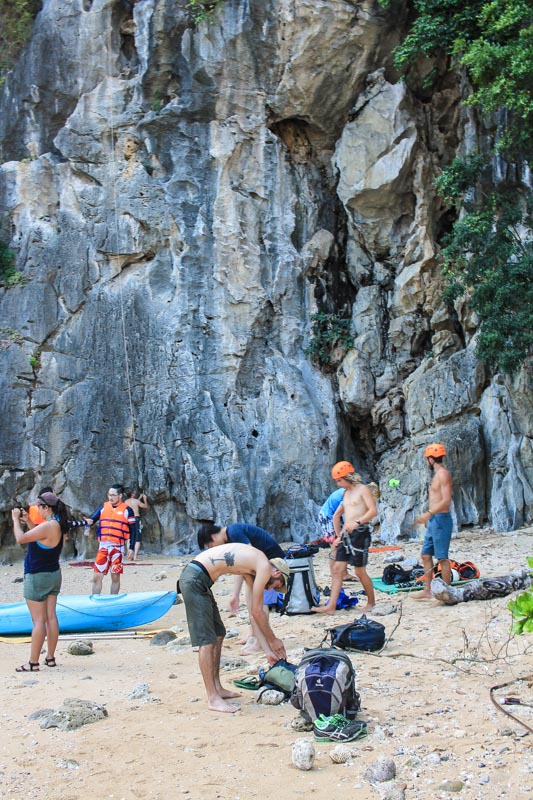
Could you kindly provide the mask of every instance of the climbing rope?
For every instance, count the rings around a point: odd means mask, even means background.
[[[125,313],[122,283],[119,279],[119,295],[121,328],[123,345],[125,372],[132,431],[131,438],[134,457],[137,470],[137,483],[141,488],[143,483],[138,454],[136,434],[137,422],[135,414],[131,384],[129,355],[125,321]],[[118,259],[119,237],[119,216],[117,196],[117,170],[116,147],[116,136],[114,120],[114,98],[111,97],[111,111],[109,124],[111,139],[112,182],[111,182],[116,244]],[[112,80],[111,55],[113,48],[113,30],[111,26],[110,33],[111,39],[108,52],[108,75]]]

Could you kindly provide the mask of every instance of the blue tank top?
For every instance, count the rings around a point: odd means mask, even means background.
[[[39,542],[29,542],[24,564],[24,574],[28,573],[32,574],[44,572],[54,572],[60,569],[59,563],[59,559],[63,544],[63,535],[58,544],[53,547],[48,547]]]

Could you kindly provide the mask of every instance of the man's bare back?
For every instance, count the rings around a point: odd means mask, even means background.
[[[236,543],[228,543],[208,549],[195,556],[195,560],[205,567],[213,581],[225,574],[231,574],[249,576],[253,579],[265,576],[265,586],[271,575],[271,565],[265,554],[255,548],[248,545]]]

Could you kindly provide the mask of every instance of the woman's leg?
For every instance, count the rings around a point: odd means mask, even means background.
[[[55,655],[59,634],[59,628],[56,610],[57,600],[57,595],[49,595],[46,599],[45,603],[46,609],[46,628],[47,650],[46,658],[48,661],[55,659]]]
[[[31,637],[30,658],[30,662],[38,665],[41,652],[44,642],[46,634],[46,601],[34,601],[25,599],[32,618],[33,626]]]

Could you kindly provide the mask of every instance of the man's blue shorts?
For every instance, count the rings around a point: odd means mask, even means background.
[[[422,555],[431,555],[438,559],[447,559],[448,555],[453,525],[451,514],[448,512],[434,514],[428,521],[423,546],[421,551]]]

